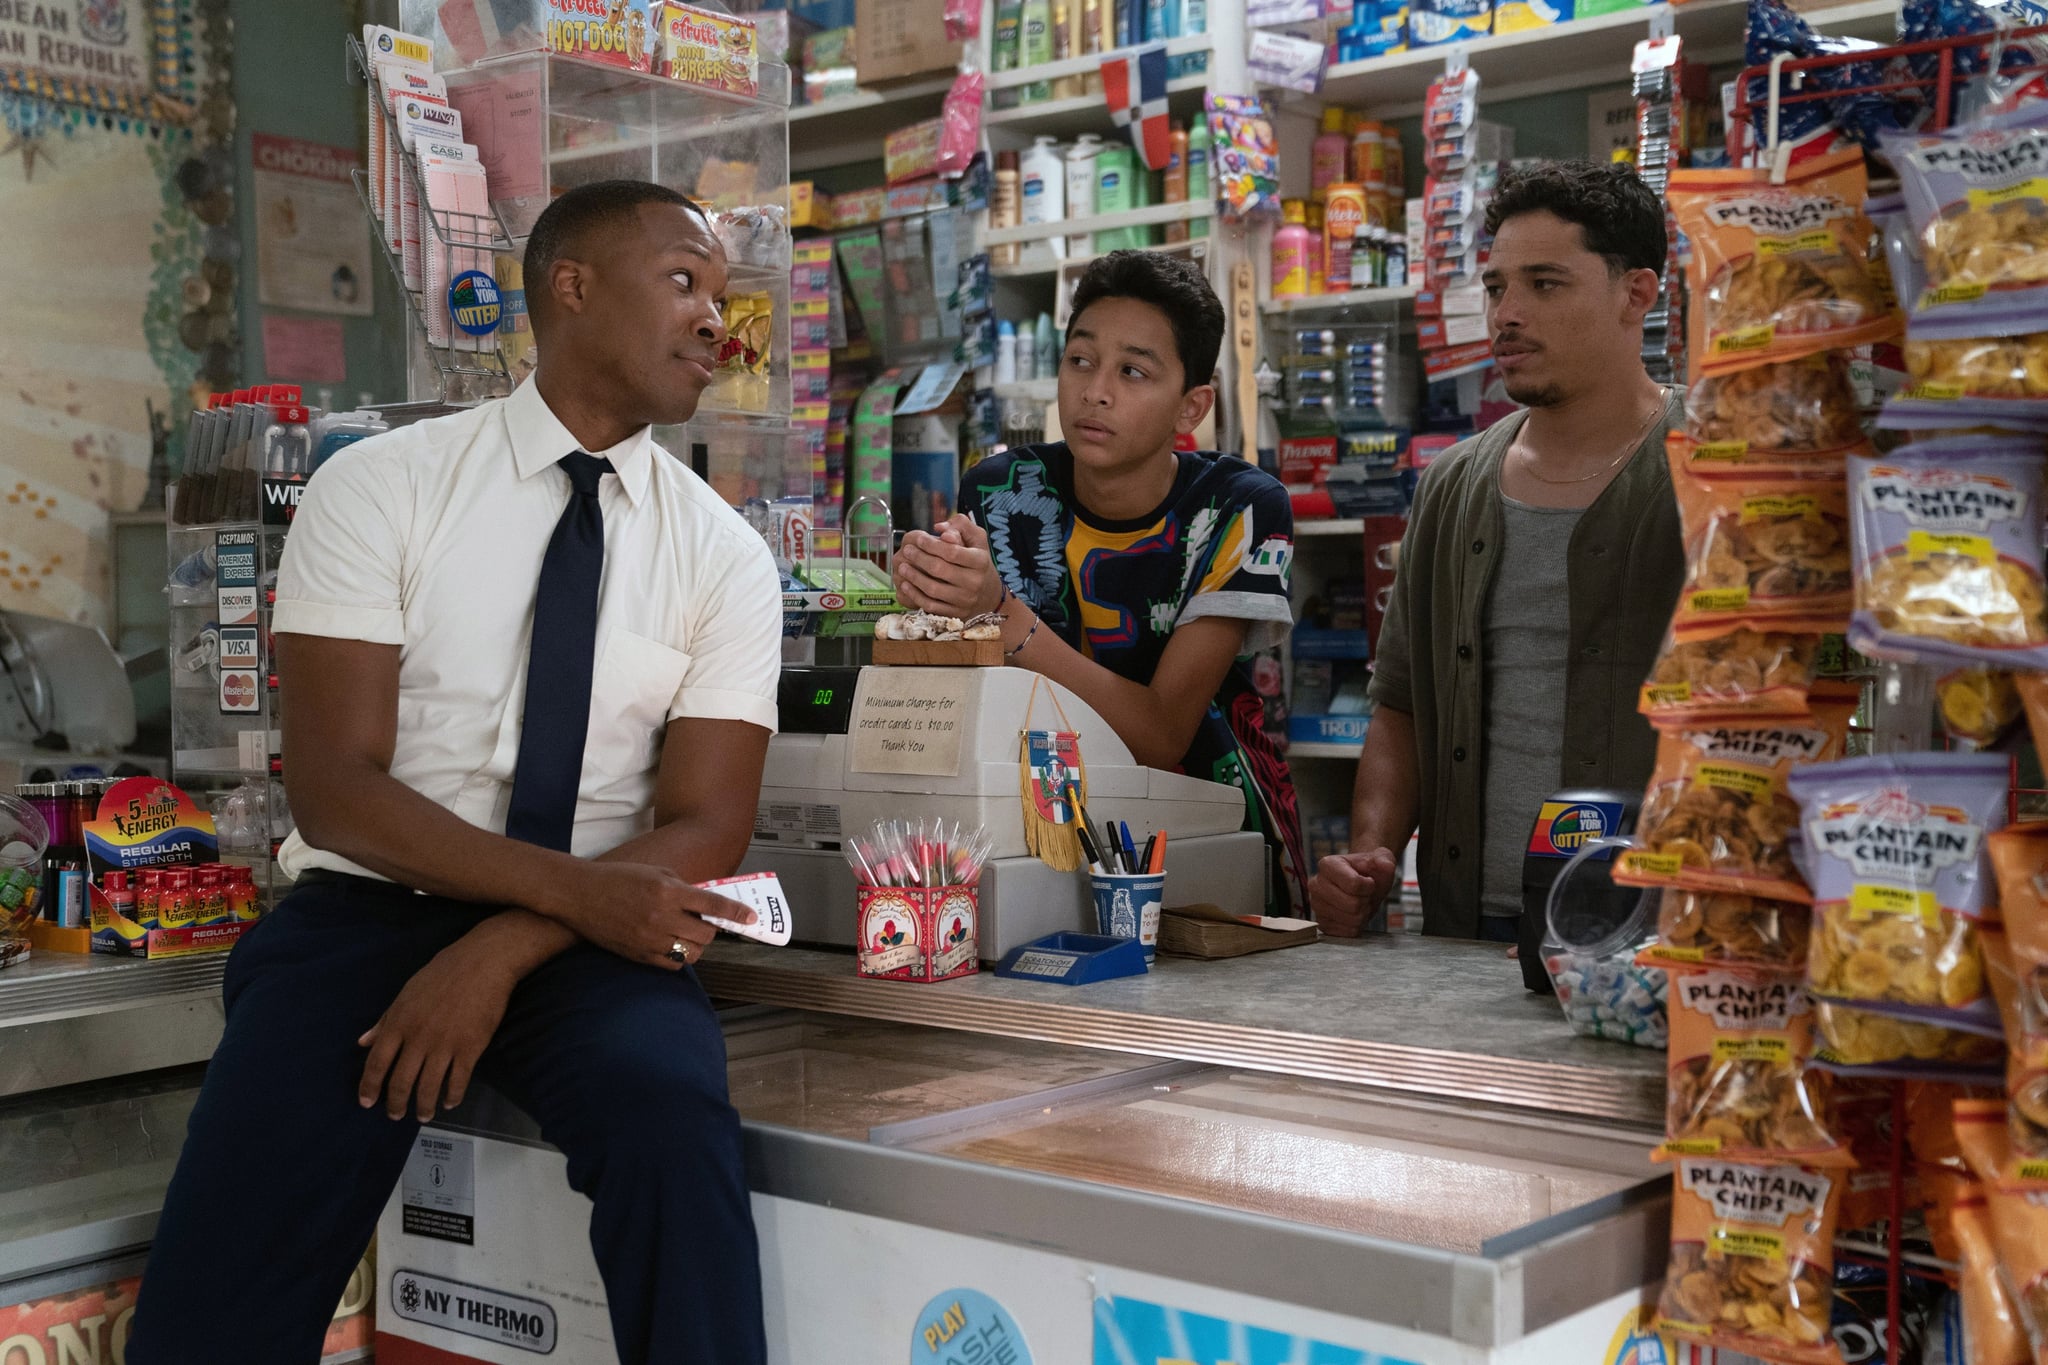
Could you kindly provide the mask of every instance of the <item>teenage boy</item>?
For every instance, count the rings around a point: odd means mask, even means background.
[[[1310,892],[1317,918],[1331,934],[1357,935],[1398,875],[1396,859],[1420,821],[1420,878],[1426,933],[1514,942],[1522,906],[1521,865],[1542,800],[1564,786],[1642,790],[1654,763],[1655,737],[1635,708],[1682,584],[1682,540],[1664,452],[1665,431],[1682,417],[1681,398],[1651,381],[1640,359],[1644,317],[1656,300],[1666,251],[1665,206],[1630,168],[1562,161],[1505,178],[1486,215],[1494,241],[1483,278],[1493,356],[1510,397],[1528,407],[1433,462],[1419,486],[1369,688],[1376,705],[1355,782],[1349,854],[1323,858]]]
[[[1293,785],[1283,757],[1262,728],[1263,702],[1253,689],[1247,657],[1282,641],[1290,625],[1291,512],[1284,488],[1272,477],[1234,457],[1176,450],[1206,419],[1217,396],[1212,380],[1225,326],[1224,309],[1198,266],[1146,251],[1118,251],[1092,262],[1077,283],[1057,385],[1062,443],[1024,447],[980,462],[963,479],[959,513],[934,532],[906,534],[895,562],[896,590],[907,604],[962,618],[1000,610],[1007,661],[1062,684],[1095,707],[1141,763],[1238,787],[1247,801],[1244,827],[1266,836],[1275,911],[1302,903],[1300,827]]]
[[[725,254],[703,213],[671,189],[613,180],[567,190],[536,221],[523,258],[540,369],[508,398],[376,437],[331,460],[308,485],[280,570],[276,616],[289,796],[299,827],[279,855],[296,888],[237,945],[226,970],[226,1033],[207,1071],[142,1281],[130,1363],[309,1362],[425,1119],[461,1100],[474,1073],[535,1117],[593,1207],[588,1232],[606,1289],[618,1360],[628,1365],[757,1365],[766,1358],[756,1240],[718,1020],[691,970],[715,933],[703,915],[752,916],[691,884],[731,873],[743,855],[777,705],[779,584],[761,537],[650,437],[650,426],[690,420],[724,339]]]

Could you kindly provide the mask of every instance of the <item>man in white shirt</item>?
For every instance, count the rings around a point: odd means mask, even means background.
[[[744,853],[776,708],[780,586],[764,542],[700,480],[651,441],[649,427],[688,421],[713,373],[728,265],[706,218],[679,195],[650,183],[615,181],[569,190],[541,215],[526,246],[525,276],[541,368],[509,398],[363,442],[325,465],[306,490],[280,569],[276,615],[288,793],[299,827],[279,855],[298,887],[236,947],[226,974],[227,1027],[193,1114],[147,1267],[128,1358],[135,1365],[231,1360],[308,1363],[425,1118],[460,1101],[474,1072],[534,1115],[594,1207],[590,1228],[622,1361],[746,1365],[764,1360],[757,1250],[718,1022],[689,968],[715,933],[699,915],[751,916],[691,884],[733,872]]]

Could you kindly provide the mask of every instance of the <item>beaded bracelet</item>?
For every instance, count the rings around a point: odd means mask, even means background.
[[[1005,657],[1013,657],[1019,653],[1030,643],[1036,632],[1040,623],[1040,618],[1035,612],[1032,626],[1022,641],[1015,647],[1006,652]]]

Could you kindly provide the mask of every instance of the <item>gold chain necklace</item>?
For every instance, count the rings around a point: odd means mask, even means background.
[[[1568,486],[1587,482],[1610,473],[1637,450],[1652,424],[1668,405],[1668,390],[1660,387],[1661,400],[1619,454],[1606,465],[1590,474],[1569,479],[1554,479],[1538,473],[1534,467],[1534,458],[1526,446],[1520,445],[1519,434],[1516,444],[1523,454],[1525,473],[1550,486]]]

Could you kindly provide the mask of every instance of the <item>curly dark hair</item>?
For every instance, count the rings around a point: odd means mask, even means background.
[[[1587,249],[1605,259],[1614,275],[1640,268],[1662,273],[1668,253],[1665,205],[1630,166],[1563,159],[1507,172],[1487,208],[1485,226],[1490,235],[1498,232],[1503,223],[1525,213],[1546,211],[1581,228]]]
[[[1202,269],[1188,259],[1145,250],[1115,250],[1089,263],[1077,282],[1071,304],[1068,328],[1070,332],[1090,305],[1111,298],[1131,298],[1153,305],[1166,315],[1184,368],[1183,392],[1212,382],[1226,326],[1224,309]]]

